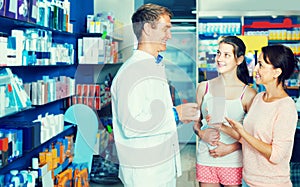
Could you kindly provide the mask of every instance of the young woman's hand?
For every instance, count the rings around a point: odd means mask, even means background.
[[[208,128],[204,130],[202,130],[202,135],[200,137],[202,140],[208,143],[213,146],[217,145],[217,144],[220,139],[220,135],[219,130],[218,130],[214,128]]]
[[[237,150],[241,149],[241,144],[238,142],[236,142],[232,144],[225,144],[221,142],[219,142],[218,141],[217,146],[215,149],[209,150],[210,155],[215,158],[217,157],[221,157],[231,153]]]

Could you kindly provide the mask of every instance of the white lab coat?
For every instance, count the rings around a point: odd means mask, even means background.
[[[131,58],[126,61],[115,77],[111,86],[112,100],[113,128],[115,141],[120,164],[119,177],[126,186],[147,186],[156,187],[168,182],[181,175],[181,168],[178,139],[176,125],[172,108],[173,106],[168,83],[166,79],[164,65],[155,63],[155,58],[146,52],[136,50]]]

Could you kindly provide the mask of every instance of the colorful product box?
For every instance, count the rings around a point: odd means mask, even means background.
[[[89,84],[89,95],[90,97],[94,97],[95,95],[95,85],[91,84],[90,86]]]
[[[89,97],[85,96],[83,98],[83,104],[88,105],[88,98]]]
[[[5,9],[5,16],[8,17],[15,19],[17,18],[17,10],[18,0],[6,0]]]
[[[1,128],[8,129],[13,128],[18,130],[22,130],[22,142],[23,152],[31,151],[33,148],[37,147],[41,144],[40,142],[40,138],[41,126],[40,122],[33,123],[31,122],[25,122],[27,121],[21,122],[7,121],[1,125]]]
[[[76,91],[76,95],[81,96],[83,95],[83,86],[81,84],[77,84]]]
[[[95,100],[95,105],[94,105],[96,110],[100,110],[101,108],[101,101],[100,97],[96,97]]]
[[[72,98],[72,102],[73,106],[75,104],[77,104],[77,96],[73,96]],[[69,106],[71,106],[70,104]]]
[[[87,105],[92,108],[95,108],[94,103],[94,97],[88,97],[88,104]]]
[[[100,85],[95,85],[95,95],[96,97],[100,97],[100,94],[101,90]]]
[[[29,4],[28,0],[18,0],[17,5],[17,19],[20,20],[24,21],[28,21],[29,17]]]
[[[32,23],[36,23],[37,15],[37,0],[29,0],[29,8],[28,21]]]
[[[89,95],[88,91],[89,93],[89,85],[85,84],[83,86],[83,96],[88,96]]]
[[[83,97],[82,96],[78,96],[77,99],[77,104],[83,104]]]

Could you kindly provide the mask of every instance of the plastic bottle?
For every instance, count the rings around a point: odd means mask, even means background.
[[[12,176],[10,182],[11,183],[15,185],[13,186],[19,187],[20,185],[20,178],[16,175],[18,174],[18,170],[11,170],[10,173]]]
[[[107,15],[108,24],[107,28],[107,32],[109,36],[113,37],[114,27],[114,16],[112,12],[108,12]]]
[[[68,31],[69,23],[70,6],[70,2],[68,2],[68,0],[64,0],[63,3],[64,17],[63,21],[64,19],[63,24],[63,31]]]

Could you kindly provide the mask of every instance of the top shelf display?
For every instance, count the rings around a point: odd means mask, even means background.
[[[252,17],[252,18],[256,17],[275,16],[300,16],[300,12],[295,10],[295,11],[290,10],[288,11],[246,11],[221,11],[217,10],[219,11],[198,11],[198,18],[223,18],[248,17]]]
[[[246,25],[242,26],[246,29],[247,28],[252,28],[257,29],[255,28],[260,29],[258,28],[268,29],[285,28],[289,29],[294,28],[299,28],[300,26],[300,24],[293,24],[291,19],[289,18],[284,18],[283,22],[281,23],[271,23],[266,21],[254,22],[250,25]]]
[[[15,29],[36,28],[37,28],[45,30],[52,31],[53,34],[64,35],[69,36],[67,35],[72,36],[76,35],[76,34],[69,32],[58,30],[43,26],[39,25],[35,23],[33,23],[26,21],[15,19],[3,16],[0,16],[1,33],[2,32],[10,33],[10,30]]]

